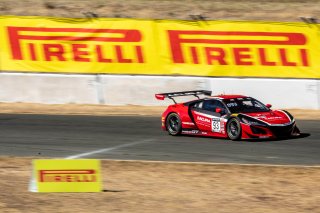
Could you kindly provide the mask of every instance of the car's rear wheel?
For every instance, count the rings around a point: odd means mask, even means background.
[[[240,140],[241,138],[241,125],[239,119],[235,118],[231,118],[227,124],[227,131],[228,137],[232,140]]]
[[[174,113],[172,113],[167,117],[166,122],[166,127],[170,135],[176,136],[177,135],[181,134],[182,128],[181,120],[178,114]]]

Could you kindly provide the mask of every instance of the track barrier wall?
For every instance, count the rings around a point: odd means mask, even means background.
[[[0,20],[0,52],[1,70],[8,71],[55,73],[92,74],[116,74],[185,76],[224,77],[251,77],[320,79],[320,24],[269,22],[239,21],[195,21],[161,20],[117,19],[100,18],[96,19],[69,19],[42,17],[8,17],[2,16]]]
[[[270,103],[276,108],[320,109],[320,80],[290,79],[252,79],[222,78],[194,77],[170,77],[111,75],[74,75],[52,74],[36,74],[2,73],[0,76],[0,98],[1,102],[20,102],[50,104],[95,104],[118,105],[127,105],[164,106],[172,103],[172,100],[159,101],[154,98],[154,93],[201,89],[212,90],[214,94],[242,94],[254,97],[265,103]],[[178,99],[178,101],[184,101],[184,99]]]
[[[278,108],[293,108],[320,109],[320,29],[318,24],[240,21],[190,21],[168,20],[110,19],[101,18],[95,19],[69,19],[45,17],[27,17],[1,16],[0,21],[0,71],[0,102],[26,102],[52,104],[74,103],[78,104],[137,105],[166,105],[171,102],[154,100],[154,93],[200,89],[212,90],[214,94],[242,94],[255,97]]]

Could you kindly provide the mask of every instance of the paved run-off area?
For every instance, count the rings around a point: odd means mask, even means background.
[[[320,142],[319,144],[320,133],[319,128],[320,122],[316,120],[298,120],[297,123],[303,134],[301,137],[286,140],[264,141],[249,140],[245,141],[232,141],[225,139],[183,136],[175,137],[169,135],[160,129],[161,121],[160,117],[146,116],[101,116],[79,115],[44,115],[22,114],[0,114],[0,155],[28,157],[73,158],[85,158],[139,160],[176,161],[223,163],[271,164],[302,165],[320,165]]]

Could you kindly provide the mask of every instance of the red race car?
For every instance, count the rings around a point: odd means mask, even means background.
[[[162,116],[162,129],[169,132],[169,134],[174,136],[182,134],[216,137],[228,138],[232,140],[248,139],[279,138],[287,138],[300,135],[300,131],[296,125],[295,120],[289,112],[282,110],[271,110],[271,104],[265,105],[254,98],[241,95],[222,95],[212,96],[211,91],[201,90],[190,91],[166,93],[156,94],[155,97],[159,100],[163,100],[166,98],[172,99],[175,104],[168,106]],[[183,103],[176,103],[174,98],[179,96],[194,96],[199,99]],[[199,95],[211,96],[205,98],[199,98]]]

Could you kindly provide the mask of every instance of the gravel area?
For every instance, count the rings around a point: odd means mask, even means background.
[[[227,165],[202,164],[116,161],[102,160],[102,172],[104,191],[100,193],[35,193],[27,191],[30,178],[32,159],[25,158],[0,157],[0,212],[7,213],[36,213],[53,212],[58,213],[119,212],[142,213],[146,212],[169,213],[192,213],[196,212],[207,213],[229,213],[233,212],[242,213],[287,213],[308,212],[313,213],[320,212],[320,167],[294,167]]]

